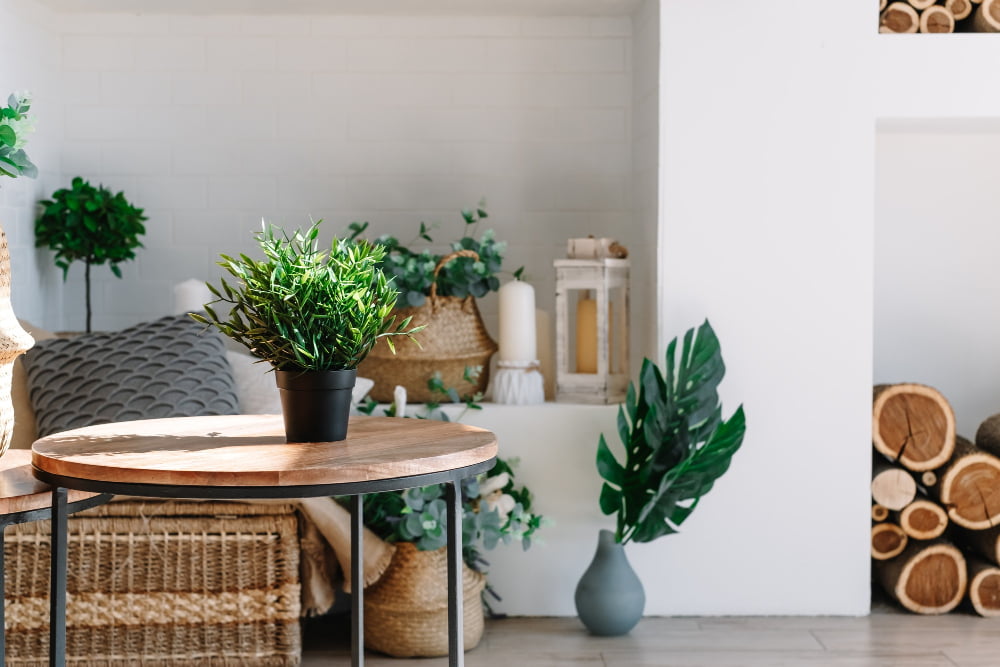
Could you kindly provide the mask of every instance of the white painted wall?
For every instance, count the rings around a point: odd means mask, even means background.
[[[635,231],[631,236],[641,242],[631,244],[632,270],[632,322],[638,325],[632,339],[633,376],[637,376],[643,356],[659,360],[658,324],[656,314],[648,305],[658,303],[657,272],[659,193],[660,60],[660,0],[645,0],[633,15],[632,70],[632,226]]]
[[[0,42],[0,94],[4,105],[9,94],[16,90],[30,90],[34,97],[32,113],[36,118],[37,131],[30,138],[26,149],[30,158],[39,168],[40,174],[37,180],[20,177],[16,179],[0,177],[0,221],[10,248],[12,267],[12,305],[16,315],[34,322],[50,321],[58,317],[61,310],[62,277],[43,253],[34,249],[33,225],[36,201],[50,193],[59,181],[61,155],[59,150],[62,133],[61,78],[59,74],[58,37],[53,28],[54,20],[51,12],[41,7],[13,0],[0,0],[0,25],[4,30]]]
[[[869,610],[868,477],[870,450],[873,174],[874,134],[871,79],[876,8],[866,0],[839,3],[834,13],[821,5],[793,0],[753,3],[730,0],[702,4],[667,0],[662,3],[660,288],[664,338],[679,334],[708,316],[718,333],[729,372],[721,391],[727,414],[743,401],[747,412],[748,436],[731,469],[685,524],[683,533],[632,551],[656,612],[695,614],[865,614]]]
[[[108,329],[164,313],[173,283],[191,277],[215,278],[217,253],[251,250],[251,233],[262,217],[289,225],[304,224],[310,216],[327,220],[329,235],[357,219],[371,221],[373,231],[414,239],[420,220],[441,222],[436,238],[446,242],[461,235],[460,209],[486,196],[498,237],[509,241],[509,268],[525,265],[542,307],[551,309],[554,290],[552,259],[563,254],[566,238],[590,233],[619,235],[624,243],[638,245],[645,235],[631,223],[631,23],[629,17],[149,16],[62,15],[62,62],[66,73],[67,121],[63,153],[67,178],[78,173],[124,191],[150,214],[145,248],[119,282],[104,270],[98,272],[95,327]],[[83,318],[75,298],[66,310],[71,321]],[[495,297],[480,304],[492,326]]]
[[[917,381],[938,388],[954,406],[959,434],[973,438],[980,422],[1000,410],[1000,311],[1000,267],[995,258],[995,249],[1000,246],[1000,188],[995,187],[1000,177],[1000,122],[953,121],[883,123],[878,134],[875,245],[875,382]]]

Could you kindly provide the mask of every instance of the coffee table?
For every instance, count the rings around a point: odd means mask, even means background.
[[[363,494],[396,490],[445,483],[448,523],[449,666],[464,666],[461,577],[462,525],[461,481],[492,468],[498,448],[494,434],[481,428],[446,422],[382,417],[352,417],[345,442],[286,443],[281,415],[237,415],[147,420],[93,426],[55,434],[36,441],[31,451],[35,477],[53,486],[53,549],[62,552],[54,561],[65,571],[66,489],[165,498],[230,499],[285,499],[321,496],[351,496],[352,530],[352,582],[362,582]],[[53,598],[50,632],[50,665],[65,665],[65,585]],[[363,634],[363,589],[355,584],[352,596],[352,666],[364,665]]]
[[[5,592],[4,534],[7,526],[52,518],[52,511],[55,506],[52,487],[33,477],[31,465],[31,452],[24,450],[8,450],[0,459],[0,596]],[[112,496],[82,491],[61,489],[61,501],[59,505],[64,513],[71,513],[99,505],[109,500]],[[65,531],[62,536],[62,562],[57,564],[56,535],[52,534],[52,568],[51,591],[65,590]],[[6,647],[5,638],[5,601],[0,597],[0,665],[4,664]]]

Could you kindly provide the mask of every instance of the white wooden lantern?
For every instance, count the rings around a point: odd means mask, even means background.
[[[598,404],[610,404],[624,401],[629,379],[628,319],[629,315],[629,259],[561,259],[554,262],[556,273],[556,401],[563,402]]]

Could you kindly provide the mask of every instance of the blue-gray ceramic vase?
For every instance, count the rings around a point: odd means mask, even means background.
[[[631,567],[626,557],[623,544],[616,543],[614,533],[601,529],[595,556],[579,582],[575,594],[576,609],[580,619],[593,635],[614,636],[627,634],[640,620],[644,611],[645,597],[641,582]]]

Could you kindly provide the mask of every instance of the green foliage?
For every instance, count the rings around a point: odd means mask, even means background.
[[[462,257],[450,261],[440,272],[436,281],[438,295],[464,298],[469,295],[479,298],[500,287],[499,276],[507,243],[496,241],[493,230],[479,231],[479,223],[489,216],[482,200],[476,208],[462,210],[463,232],[460,238],[450,244],[450,251],[473,250],[480,258]],[[373,243],[382,246],[387,251],[382,267],[393,279],[400,292],[400,305],[414,307],[422,305],[433,283],[435,267],[444,255],[433,253],[430,249],[414,250],[410,246],[419,241],[430,243],[434,242],[430,234],[432,227],[421,221],[417,236],[409,243],[401,243],[397,238],[387,235],[379,236]],[[368,227],[368,223],[354,222],[349,227],[350,238],[358,238]]]
[[[530,548],[533,534],[546,522],[543,517],[531,512],[532,493],[527,489],[516,485],[514,475],[515,458],[508,461],[498,458],[496,464],[489,472],[462,482],[461,491],[463,510],[463,558],[470,567],[480,570],[488,563],[482,558],[482,549],[491,550],[501,543],[520,542],[524,550]],[[440,484],[398,492],[385,492],[366,495],[363,502],[366,526],[382,538],[390,542],[406,541],[415,543],[419,550],[436,550],[447,544],[447,517],[444,485]],[[500,501],[501,496],[508,496],[510,500]]]
[[[461,485],[463,512],[463,557],[468,567],[484,572],[488,562],[482,557],[482,549],[490,550],[502,543],[520,542],[524,551],[530,547],[535,532],[550,521],[544,517],[532,512],[533,495],[528,488],[515,484],[515,471],[520,460],[513,458],[505,460],[498,457],[492,470],[475,478],[464,480]],[[421,550],[435,550],[445,545],[447,525],[444,484],[403,491],[366,494],[364,502],[365,525],[382,538],[390,542],[411,541]],[[450,420],[437,403],[423,404],[421,411],[405,415],[412,418]],[[448,397],[455,390],[446,388],[438,375],[427,384],[434,391]],[[481,395],[465,398],[466,410],[480,410]],[[360,411],[371,416],[378,404],[370,401]],[[385,409],[386,416],[395,416],[397,409],[395,405]],[[494,598],[500,598],[490,586],[486,589]],[[473,375],[478,373],[477,367],[470,367],[467,372]]]
[[[51,199],[40,201],[41,212],[35,223],[36,247],[47,247],[55,252],[54,263],[62,269],[64,281],[70,266],[75,260],[85,262],[86,330],[91,331],[90,266],[107,263],[115,277],[122,278],[118,263],[135,258],[135,248],[142,247],[138,237],[146,232],[142,221],[147,220],[142,209],[135,207],[126,200],[122,191],[115,194],[102,185],[95,187],[80,177],[74,177],[70,189],[61,189],[54,192]]]
[[[605,514],[617,514],[617,542],[647,542],[676,531],[718,479],[729,467],[732,457],[741,445],[745,431],[745,418],[742,405],[724,422],[717,389],[725,371],[718,340],[707,319],[697,330],[689,329],[684,336],[679,363],[676,359],[677,339],[672,340],[667,349],[665,374],[649,359],[643,360],[638,396],[634,384],[630,384],[624,406],[618,409],[618,431],[625,450],[624,465],[617,460],[601,434],[597,454],[597,468],[604,481],[600,497],[600,507]]]
[[[397,325],[391,312],[396,303],[397,291],[379,266],[384,254],[382,247],[334,237],[329,252],[319,250],[318,236],[320,221],[316,221],[304,232],[298,229],[291,235],[266,222],[255,237],[266,257],[262,262],[241,254],[238,259],[223,254],[220,264],[238,281],[232,285],[221,279],[219,287],[207,285],[216,298],[212,303],[230,304],[228,315],[222,318],[211,305],[206,305],[206,316],[191,314],[196,320],[216,326],[221,332],[247,347],[251,354],[269,362],[278,370],[335,370],[356,368],[380,338],[392,347],[391,338],[398,335],[411,336],[423,327],[408,329],[409,317]]]
[[[28,134],[35,130],[33,119],[28,113],[31,106],[30,94],[25,93],[12,93],[8,98],[6,106],[0,108],[0,176],[15,178],[21,175],[36,179],[38,172],[37,167],[32,163],[24,150]]]
[[[117,263],[135,258],[134,248],[143,247],[138,237],[145,233],[143,209],[136,208],[126,200],[122,192],[114,194],[102,185],[96,188],[80,177],[75,177],[70,188],[57,190],[50,200],[41,201],[42,212],[35,222],[36,247],[47,247],[55,251],[55,264],[63,270],[64,280],[71,263],[80,260],[92,265],[108,263],[115,276],[122,277]]]

